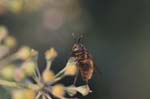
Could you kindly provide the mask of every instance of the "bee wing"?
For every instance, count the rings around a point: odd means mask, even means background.
[[[94,64],[95,69],[95,73],[96,71],[100,76],[102,73],[101,68],[100,70],[98,66]]]
[[[95,70],[94,71],[98,73],[100,76],[102,73],[102,72],[100,68],[96,65],[95,64],[93,61],[94,68]],[[94,60],[91,54],[89,56],[94,62]]]

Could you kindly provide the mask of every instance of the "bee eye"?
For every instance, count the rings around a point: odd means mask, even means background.
[[[74,49],[78,48],[76,47],[75,45]]]
[[[75,46],[72,48],[75,49],[77,47]]]

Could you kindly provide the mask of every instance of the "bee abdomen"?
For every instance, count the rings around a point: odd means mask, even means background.
[[[84,81],[89,81],[87,80],[91,79],[92,75],[93,75],[94,69],[93,61],[91,59],[87,59],[83,61],[81,61],[79,65],[80,65],[80,69],[82,77]]]

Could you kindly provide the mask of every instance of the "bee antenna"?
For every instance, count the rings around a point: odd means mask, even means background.
[[[83,37],[83,33],[82,33],[79,38],[77,43],[81,43],[80,42]]]
[[[75,42],[76,42],[75,33],[72,33],[72,36]]]

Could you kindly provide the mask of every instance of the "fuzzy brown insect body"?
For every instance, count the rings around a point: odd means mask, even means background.
[[[78,64],[78,68],[83,80],[87,83],[88,83],[88,80],[91,79],[92,76],[94,71],[94,64],[93,59],[89,52],[88,51],[85,47],[85,46],[80,43],[76,43],[76,45],[75,43],[72,49],[72,58],[73,56],[76,60]]]

